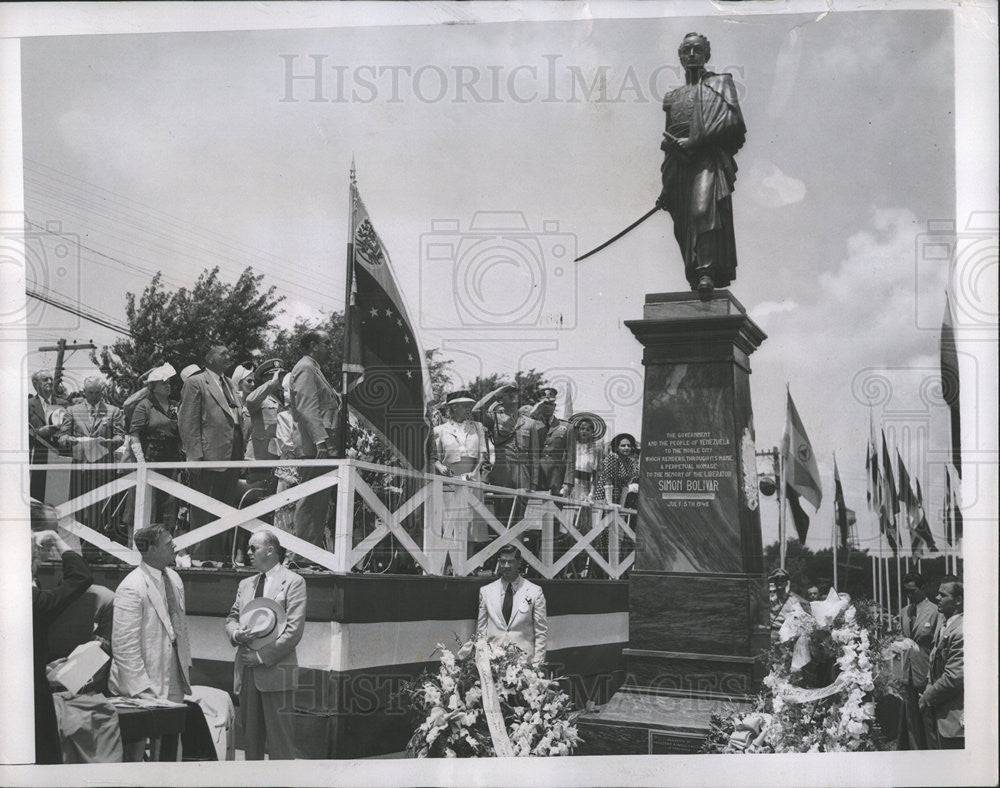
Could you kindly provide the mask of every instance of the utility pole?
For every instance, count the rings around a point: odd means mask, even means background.
[[[761,481],[760,491],[765,495],[776,494],[778,513],[779,547],[779,565],[784,570],[786,561],[784,497],[784,470],[779,449],[776,446],[769,450],[756,452],[757,458],[766,457],[771,463],[774,482],[774,491],[768,492],[769,485]]]
[[[53,375],[53,395],[60,390],[64,366],[65,350],[72,350],[96,349],[96,345],[91,342],[68,344],[66,338],[60,338],[55,346],[38,347],[38,351],[43,352],[48,352],[55,351],[57,354],[55,367]]]

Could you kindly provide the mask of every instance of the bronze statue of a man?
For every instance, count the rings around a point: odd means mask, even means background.
[[[674,224],[674,234],[683,255],[686,276],[692,288],[706,298],[715,287],[725,287],[735,279],[736,255],[731,196],[735,183],[737,167],[734,157],[745,141],[746,129],[731,75],[708,72],[705,67],[711,53],[709,41],[699,33],[688,33],[677,50],[686,75],[686,84],[666,94],[662,105],[666,116],[666,128],[661,146],[665,156],[661,169],[663,188],[656,204],[670,213]]]

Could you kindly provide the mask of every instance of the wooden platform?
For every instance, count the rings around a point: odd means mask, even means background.
[[[456,578],[419,575],[375,575],[302,572],[308,591],[305,634],[296,652],[300,666],[296,696],[296,740],[302,758],[358,758],[402,751],[416,723],[407,712],[400,694],[401,686],[437,664],[434,652],[439,642],[452,649],[473,634],[479,589],[490,577]],[[577,704],[606,702],[624,680],[622,650],[628,638],[628,583],[614,580],[535,580],[545,591],[549,622],[549,663]],[[250,570],[218,569],[182,569],[194,667],[193,682],[232,691],[234,649],[224,633],[224,621],[233,603],[239,581],[250,574]],[[94,582],[114,589],[132,567],[94,566]],[[39,568],[40,583],[52,583],[61,571],[55,564]]]

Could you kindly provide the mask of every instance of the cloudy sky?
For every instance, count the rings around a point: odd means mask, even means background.
[[[731,290],[769,337],[753,357],[752,389],[758,449],[780,444],[788,384],[820,461],[825,499],[807,543],[816,548],[830,544],[834,451],[864,547],[878,544],[864,510],[864,451],[870,417],[882,422],[929,496],[932,528],[940,538],[941,465],[948,442],[947,413],[936,389],[938,340],[947,270],[926,253],[928,228],[955,221],[954,30],[947,11],[866,12],[794,15],[466,23],[459,5],[452,24],[161,34],[42,37],[21,41],[26,210],[47,255],[28,275],[39,286],[124,324],[124,293],[140,291],[157,270],[171,287],[190,285],[201,270],[217,264],[230,279],[249,264],[286,296],[284,322],[342,306],[349,167],[356,159],[360,191],[391,254],[425,347],[441,347],[459,379],[534,367],[558,382],[573,380],[575,407],[604,413],[613,430],[640,430],[642,351],[623,322],[640,317],[645,293],[687,289],[668,214],[660,213],[601,254],[574,266],[572,258],[614,234],[651,208],[659,190],[661,94],[683,81],[675,51],[685,33],[697,29],[712,40],[711,68],[734,74],[748,130],[733,200],[740,268]],[[109,343],[114,332],[34,304],[31,349],[59,337]],[[57,232],[79,239],[79,258],[56,264]],[[773,502],[762,505],[765,541],[777,537]],[[52,364],[52,354],[32,353],[27,370]],[[88,364],[78,353],[70,367],[80,376]]]

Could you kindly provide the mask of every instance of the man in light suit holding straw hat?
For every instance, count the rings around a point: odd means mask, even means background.
[[[244,731],[245,760],[263,760],[266,750],[271,760],[295,758],[293,731],[295,675],[297,664],[296,647],[303,635],[307,592],[303,578],[282,565],[284,551],[273,532],[261,528],[251,536],[248,548],[253,567],[260,572],[241,581],[234,604],[226,620],[226,631],[231,643],[237,648],[234,670],[234,691],[240,699],[239,719]]]

